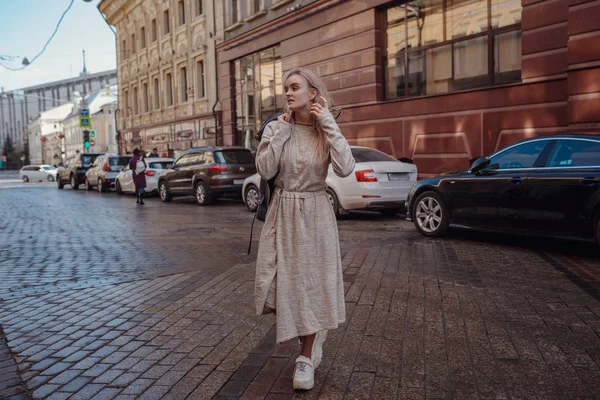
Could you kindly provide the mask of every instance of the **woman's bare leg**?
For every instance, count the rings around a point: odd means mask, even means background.
[[[312,335],[302,336],[300,338],[301,346],[300,355],[304,356],[310,359],[312,358],[312,349],[316,334],[310,334]]]

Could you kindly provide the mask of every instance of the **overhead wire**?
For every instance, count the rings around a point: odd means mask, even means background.
[[[30,61],[25,65],[21,66],[23,67],[15,68],[9,67],[1,63],[0,64],[3,67],[11,71],[18,71],[22,70],[30,65],[39,57],[43,54],[49,44],[52,40],[56,34],[64,18],[67,13],[71,8],[75,1],[76,0],[71,0],[70,4],[65,11],[64,11],[55,27],[54,31],[40,52]]]

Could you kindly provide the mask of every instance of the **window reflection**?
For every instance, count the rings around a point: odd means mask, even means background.
[[[473,88],[499,83],[507,83],[521,80],[521,4],[519,0],[417,0],[386,9],[387,29],[386,89],[388,98],[428,95]]]
[[[245,57],[235,61],[236,95],[235,99],[237,122],[238,143],[254,151],[256,145],[254,136],[261,124],[272,115],[283,110],[282,68],[279,47],[274,47]]]

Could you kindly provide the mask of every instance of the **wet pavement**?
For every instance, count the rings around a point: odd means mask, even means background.
[[[223,201],[209,207],[197,207],[189,198],[166,204],[151,198],[144,207],[136,206],[134,197],[57,188],[52,184],[25,184],[9,179],[0,183],[0,398],[100,399],[309,398],[338,399],[543,399],[600,398],[600,254],[591,244],[455,231],[442,240],[422,238],[408,221],[365,213],[353,215],[339,222],[348,320],[340,329],[330,332],[313,391],[293,393],[290,381],[298,346],[293,340],[277,346],[274,341],[274,317],[253,315],[254,264],[261,223],[256,224],[251,256],[246,255],[252,217],[238,201]]]

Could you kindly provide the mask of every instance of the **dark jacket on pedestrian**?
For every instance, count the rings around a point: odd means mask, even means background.
[[[132,171],[133,180],[136,188],[137,190],[146,188],[146,177],[145,172],[142,173],[138,175],[135,171],[136,171],[137,162],[141,159],[140,155],[136,156],[133,156],[129,163],[129,166]],[[146,168],[148,167],[144,160],[145,165],[146,164]]]

